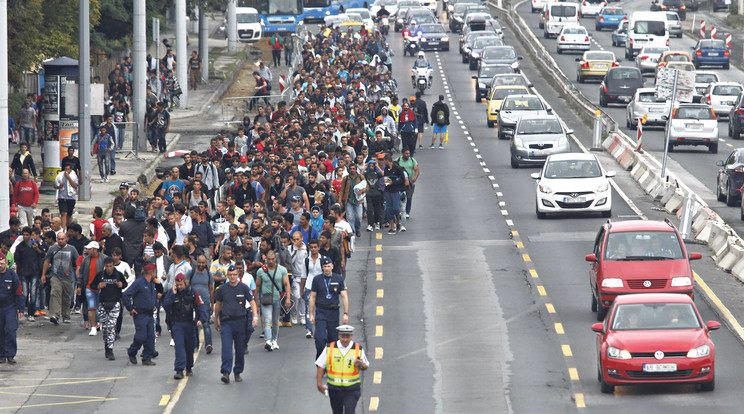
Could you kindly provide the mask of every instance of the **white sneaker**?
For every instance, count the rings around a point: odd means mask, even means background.
[[[97,334],[97,330],[95,326],[93,327],[92,327],[89,333],[89,336],[96,336]]]
[[[399,227],[399,231],[403,232],[407,230],[406,229],[405,226],[401,224]]]
[[[298,324],[298,320],[296,316],[292,316],[291,319],[291,323],[294,325]]]
[[[366,230],[370,232],[373,231],[373,227],[372,225],[368,225],[366,228]]]
[[[408,214],[406,214],[406,219],[409,219],[410,217],[410,215]]]
[[[306,332],[305,337],[309,339],[310,339],[314,336],[313,335],[311,331],[306,329]]]
[[[33,315],[29,315],[27,319],[28,319],[29,322],[33,322],[35,321],[35,317]]]
[[[374,229],[376,230],[380,230],[380,224],[378,223],[376,223]]]
[[[306,324],[306,320],[304,316],[301,316],[299,322],[300,324],[304,326]]]
[[[175,343],[173,339],[171,339],[170,342],[170,346],[173,347],[175,346]]]
[[[275,340],[271,342],[272,349],[274,350],[278,350],[279,348],[278,344],[276,340]]]

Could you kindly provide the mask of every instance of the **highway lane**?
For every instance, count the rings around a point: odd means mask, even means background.
[[[668,168],[680,177],[700,196],[707,202],[731,225],[738,230],[744,229],[740,221],[738,208],[730,208],[715,198],[716,175],[718,170],[716,161],[725,159],[732,150],[742,146],[740,142],[727,137],[727,118],[719,117],[719,147],[718,154],[710,154],[705,147],[695,146],[676,146],[674,152],[669,154]],[[575,81],[577,64],[575,60],[581,54],[555,54],[556,38],[544,39],[542,29],[538,28],[539,14],[531,14],[529,4],[522,4],[517,9],[532,31],[540,40],[569,79],[573,81],[574,86],[598,106],[599,88],[599,81],[592,81],[582,84]],[[595,31],[593,17],[586,17],[580,21],[589,31],[593,40],[591,49],[613,51],[623,66],[635,66],[634,60],[624,59],[624,47],[612,47],[610,30]],[[664,150],[664,127],[645,127],[643,135],[643,148],[661,162]],[[627,129],[625,125],[626,113],[625,105],[612,105],[602,109],[618,122],[622,130],[632,137],[636,134],[635,128]],[[744,75],[739,69],[733,67],[729,70],[723,70],[719,68],[705,67],[700,70],[715,71],[722,81],[741,81]],[[695,45],[695,40],[688,37],[670,38],[670,49],[692,53],[691,47]],[[620,5],[629,14],[634,10],[648,10],[648,2],[643,0],[632,0],[612,4]],[[644,87],[654,87],[653,77],[646,77]],[[691,13],[683,24],[688,28],[693,18]]]
[[[596,372],[594,334],[587,329],[595,320],[595,314],[589,310],[588,265],[582,258],[591,250],[594,235],[604,220],[595,216],[558,218],[538,221],[534,214],[534,185],[528,174],[536,169],[510,169],[508,158],[508,142],[495,139],[495,131],[484,126],[485,104],[474,104],[472,81],[468,79],[466,66],[458,63],[456,51],[439,55],[447,60],[447,72],[457,107],[477,144],[484,161],[498,179],[505,206],[518,231],[550,300],[555,307],[565,329],[565,339],[559,334],[559,340],[570,346],[578,371],[580,385],[577,390],[584,394],[588,410],[592,412],[633,412],[642,408],[652,412],[665,412],[672,408],[685,412],[696,412],[712,403],[720,412],[736,412],[737,392],[728,385],[736,375],[736,362],[743,346],[729,331],[719,331],[713,336],[718,346],[718,372],[719,386],[715,394],[715,401],[706,395],[692,392],[692,387],[667,386],[651,387],[647,390],[631,387],[621,387],[615,397],[599,394]],[[578,134],[580,141],[588,145],[589,131],[575,120],[546,82],[539,78],[531,61],[526,59],[522,61],[525,74],[533,81],[537,90]],[[644,213],[654,219],[663,219],[664,215],[652,210],[650,204],[634,183],[625,181],[622,188],[642,207]],[[614,194],[613,221],[635,214]],[[701,299],[699,291],[697,303],[705,319],[718,319],[714,311]],[[718,273],[708,260],[695,263],[698,272],[707,274]],[[505,39],[526,56],[527,54],[508,32]],[[606,165],[611,169],[617,169],[617,165],[610,159]],[[547,319],[546,330],[553,328]]]

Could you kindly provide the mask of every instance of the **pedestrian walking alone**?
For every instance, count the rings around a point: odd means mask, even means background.
[[[321,353],[315,363],[317,368],[316,375],[317,389],[322,394],[328,394],[333,414],[354,414],[361,392],[360,372],[369,369],[369,362],[361,345],[352,340],[354,327],[347,325],[341,325],[336,328],[338,332],[339,340],[331,342]],[[322,385],[323,374],[327,374],[327,386]]]

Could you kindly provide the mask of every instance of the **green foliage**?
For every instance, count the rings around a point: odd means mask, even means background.
[[[20,118],[20,110],[22,105],[25,101],[27,97],[25,93],[10,93],[8,97],[8,102],[9,116],[16,120]]]
[[[30,68],[35,68],[42,59],[39,52],[41,41],[38,28],[43,19],[41,0],[8,0],[8,59],[9,83],[15,87],[22,86],[23,73]]]

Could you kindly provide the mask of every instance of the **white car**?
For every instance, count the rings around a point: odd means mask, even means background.
[[[419,0],[421,6],[428,8],[436,17],[437,14],[438,4],[436,0]]]
[[[377,12],[381,9],[381,6],[384,6],[386,10],[390,13],[391,16],[397,12],[398,6],[398,0],[377,0],[370,6],[370,12],[373,16],[377,16]]]
[[[695,71],[695,90],[693,100],[697,102],[702,98],[702,95],[711,83],[717,82],[721,81],[717,73],[713,71]]]
[[[591,46],[591,42],[588,31],[583,26],[577,25],[572,25],[570,26],[564,26],[561,30],[557,37],[557,53],[560,54],[566,51],[578,51],[583,52],[589,50]]]
[[[702,92],[703,99],[703,103],[710,105],[717,116],[728,116],[731,109],[737,98],[744,88],[739,82],[715,82],[710,84],[706,90]]]
[[[369,10],[365,8],[350,8],[346,10],[346,14],[357,14],[361,17],[366,29],[369,31],[373,30],[375,26],[373,21],[372,16]]]
[[[718,153],[718,122],[711,106],[703,103],[680,103],[674,110],[671,120],[666,123],[665,134],[669,133],[668,152],[672,152],[675,146],[682,145],[700,145],[707,146],[711,153]]]
[[[580,3],[580,17],[590,16],[588,15],[594,16],[598,14],[600,10],[609,3],[605,0],[582,0]]]
[[[636,66],[640,69],[643,74],[650,73],[655,73],[658,64],[658,60],[664,52],[670,51],[669,47],[663,46],[644,46],[635,58]]]
[[[584,153],[563,153],[549,155],[540,173],[531,173],[531,177],[537,180],[536,191],[536,214],[539,219],[546,218],[548,213],[592,212],[601,212],[603,217],[611,217],[612,193],[608,178],[616,176],[614,171],[605,171],[595,154]]]
[[[626,108],[626,126],[629,128],[636,128],[639,119],[645,116],[646,120],[644,125],[648,126],[653,125],[665,125],[669,113],[671,102],[668,100],[660,99],[655,97],[655,88],[638,88]]]
[[[531,0],[531,13],[542,12],[543,12],[547,3],[554,2],[558,0]]]

